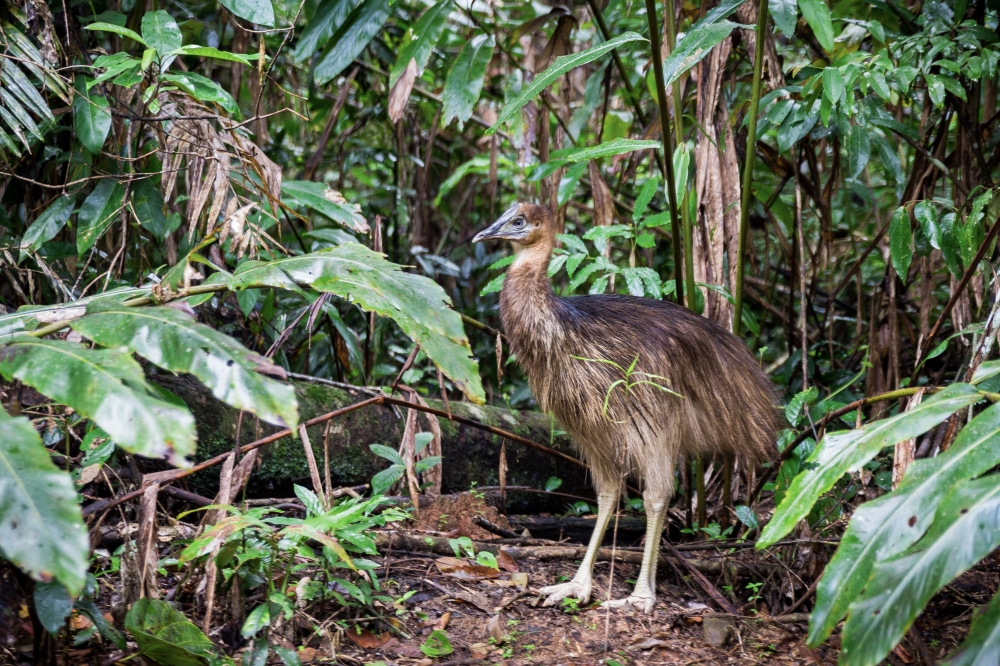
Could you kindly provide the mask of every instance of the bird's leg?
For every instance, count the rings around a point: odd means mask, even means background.
[[[592,587],[592,569],[609,522],[611,517],[615,510],[620,490],[616,485],[598,483],[598,514],[594,530],[585,555],[573,579],[565,583],[544,587],[539,590],[542,594],[548,595],[543,606],[553,606],[565,598],[570,597],[578,599],[582,603],[587,603],[590,598]]]
[[[647,490],[643,494],[645,511],[647,515],[647,529],[642,564],[633,593],[626,599],[611,602],[611,607],[620,607],[630,604],[647,614],[651,613],[655,604],[656,594],[656,574],[662,530],[665,521],[668,495]]]

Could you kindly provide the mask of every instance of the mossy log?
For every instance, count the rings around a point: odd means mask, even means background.
[[[330,423],[330,475],[334,486],[351,486],[365,483],[390,464],[370,451],[371,443],[397,447],[402,437],[405,420],[393,407],[376,405],[358,410]],[[203,385],[189,377],[160,374],[151,378],[183,399],[196,417],[198,436],[197,461],[209,458],[234,448],[238,426],[242,445],[279,430],[245,413],[240,426],[238,411],[217,400]],[[474,428],[441,419],[443,493],[466,491],[475,486],[495,486],[499,484],[498,468],[502,437]],[[555,476],[564,481],[559,491],[592,498],[593,492],[582,467],[515,442],[507,441],[507,484],[543,489],[548,478]],[[249,496],[289,496],[293,482],[310,487],[308,467],[300,439],[287,437],[262,449],[261,463],[250,478]],[[451,413],[494,426],[574,456],[569,438],[558,431],[558,425],[546,414],[450,401]],[[310,382],[294,381],[301,422],[367,398],[368,394]],[[570,500],[551,498],[543,495],[517,496],[509,495],[510,510],[550,508],[560,508]],[[207,495],[217,483],[217,471],[211,470],[192,476],[191,486]],[[308,431],[317,461],[322,468],[324,458],[323,437],[325,426],[316,426]],[[446,410],[443,401],[428,399],[429,406]],[[424,414],[420,416],[421,429],[428,430]]]

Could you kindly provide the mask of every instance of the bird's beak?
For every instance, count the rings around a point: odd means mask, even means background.
[[[514,239],[509,230],[505,231],[506,226],[518,213],[520,204],[513,204],[504,214],[488,227],[480,232],[474,237],[472,242],[476,243],[492,239]]]

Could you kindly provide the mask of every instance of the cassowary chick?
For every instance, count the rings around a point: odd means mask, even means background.
[[[643,559],[633,595],[617,604],[629,603],[649,614],[655,605],[656,571],[662,527],[674,489],[675,461],[704,454],[735,454],[742,463],[750,464],[773,456],[777,419],[774,395],[769,381],[740,340],[715,323],[671,302],[620,295],[596,295],[562,298],[552,293],[547,272],[557,228],[547,207],[518,202],[473,240],[504,239],[512,242],[517,256],[508,270],[500,297],[500,316],[511,347],[542,410],[553,413],[569,433],[590,467],[598,499],[598,517],[586,555],[572,581],[543,588],[548,607],[569,596],[587,603],[592,592],[592,567],[625,480],[632,477],[641,483],[648,524]]]

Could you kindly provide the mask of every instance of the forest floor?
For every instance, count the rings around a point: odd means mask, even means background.
[[[642,539],[633,517],[631,530],[610,534],[605,546],[633,561],[599,561],[594,569],[594,601],[584,606],[571,602],[545,608],[536,589],[569,579],[577,569],[581,529],[570,530],[560,539],[498,539],[472,521],[478,516],[507,529],[519,530],[519,518],[502,516],[479,495],[465,493],[422,510],[418,518],[377,533],[380,554],[375,572],[394,604],[375,601],[369,608],[341,606],[329,600],[300,607],[291,620],[272,625],[270,643],[296,649],[301,663],[370,666],[454,666],[480,664],[511,666],[621,666],[669,664],[836,664],[840,636],[836,635],[814,651],[805,645],[810,602],[799,605],[796,612],[770,616],[767,601],[781,605],[780,597],[762,587],[760,600],[745,602],[758,578],[774,588],[793,571],[779,562],[796,559],[790,546],[781,554],[687,543],[681,556],[707,572],[701,583],[673,559],[659,570],[657,603],[652,614],[607,607],[609,577],[614,581],[610,599],[626,598],[638,573],[637,554]],[[934,598],[915,628],[885,662],[897,666],[934,663],[964,639],[973,608],[988,601],[1000,582],[1000,556],[964,575]],[[33,664],[32,626],[19,582],[8,567],[0,575],[0,664]],[[217,603],[211,635],[239,664],[248,648],[239,635],[240,615],[255,605],[253,595],[235,612],[224,597]],[[143,657],[92,641],[73,646],[63,639],[57,660],[61,664],[149,663]],[[459,536],[470,536],[478,551],[488,548],[498,552],[499,571],[485,571],[471,560],[443,554],[442,544]],[[173,599],[199,577],[177,570],[159,578],[161,598]],[[101,575],[98,605],[110,621],[113,603],[121,593],[118,575]],[[170,519],[171,527],[160,531],[160,558],[176,554],[183,544],[174,542],[178,533],[194,534]],[[421,650],[434,630],[443,630],[450,641],[450,652],[431,659]],[[176,605],[200,626],[203,599],[189,591]],[[75,635],[88,629],[89,621],[75,613],[67,623]],[[710,589],[732,601],[738,613],[722,613]],[[544,515],[533,519],[556,525],[564,518]],[[120,524],[117,529],[129,534],[135,526]],[[269,664],[283,663],[272,653]]]

